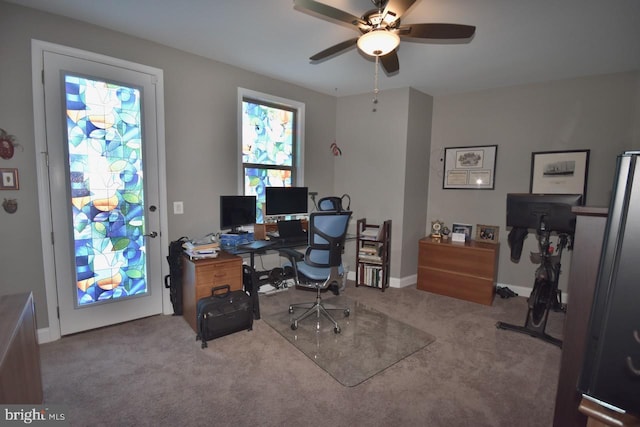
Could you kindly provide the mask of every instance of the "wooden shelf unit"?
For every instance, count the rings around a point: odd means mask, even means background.
[[[486,305],[492,305],[496,285],[499,248],[499,244],[482,243],[471,240],[464,243],[459,243],[426,237],[419,240],[418,276],[417,283],[418,289]]]
[[[379,288],[383,291],[389,287],[390,261],[391,237],[391,220],[387,220],[380,224],[368,224],[365,217],[357,221],[356,250],[356,287],[361,286],[366,286],[375,288]]]

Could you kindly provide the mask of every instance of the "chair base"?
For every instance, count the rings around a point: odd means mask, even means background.
[[[319,329],[320,316],[323,315],[333,323],[334,327],[334,333],[340,333],[341,329],[336,320],[331,315],[328,310],[342,310],[346,318],[350,315],[350,309],[343,307],[336,307],[323,304],[321,298],[319,289],[314,303],[307,303],[291,304],[289,307],[289,313],[293,314],[294,310],[297,308],[305,308],[308,309],[291,323],[291,329],[295,331],[298,327],[298,322],[303,320],[316,313],[317,323],[317,328]]]

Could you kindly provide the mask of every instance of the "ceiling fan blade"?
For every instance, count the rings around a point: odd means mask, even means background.
[[[401,37],[406,38],[441,39],[468,39],[474,35],[476,27],[467,25],[439,23],[424,23],[422,24],[411,24],[410,26],[400,27],[398,33]]]
[[[399,62],[396,50],[395,50],[385,55],[380,57],[380,60],[384,69],[387,74],[392,74],[399,71]]]
[[[416,0],[388,0],[383,12],[383,16],[390,14],[394,16],[393,20],[388,20],[388,22],[392,22],[398,19],[414,4]]]
[[[318,61],[327,58],[347,49],[355,45],[356,45],[358,39],[357,37],[342,42],[328,48],[310,57],[310,61]]]
[[[333,7],[311,0],[294,0],[294,4],[295,8],[313,12],[332,19],[361,27],[369,28],[368,24],[360,18],[356,16]]]

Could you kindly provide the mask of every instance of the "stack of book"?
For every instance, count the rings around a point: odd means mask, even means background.
[[[220,246],[219,242],[213,241],[211,239],[207,239],[210,241],[188,241],[183,244],[183,248],[186,254],[192,259],[215,258],[217,257],[220,250]]]
[[[362,245],[359,251],[359,259],[362,261],[372,263],[377,263],[382,264],[382,259],[379,254],[379,250],[376,245]]]

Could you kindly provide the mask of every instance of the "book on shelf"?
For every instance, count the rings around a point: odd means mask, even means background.
[[[365,254],[376,254],[380,251],[379,250],[377,247],[373,246],[369,246],[363,245],[360,249],[360,253]]]
[[[378,263],[382,263],[382,259],[380,256],[368,254],[364,254],[360,253],[359,255],[359,259],[360,261]]]
[[[382,235],[382,227],[365,227],[360,233],[360,238],[363,240],[367,240],[378,241],[381,239]]]

